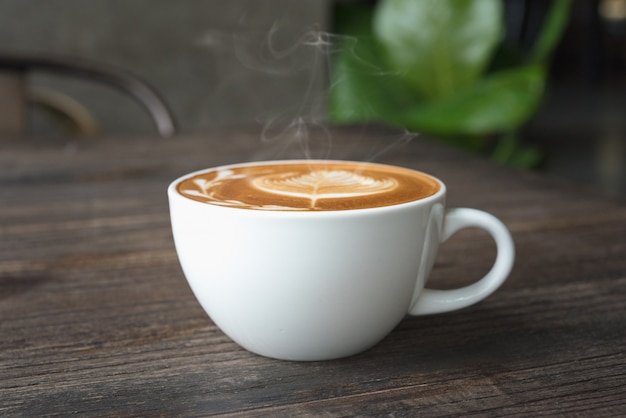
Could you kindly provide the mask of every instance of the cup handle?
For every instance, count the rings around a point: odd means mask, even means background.
[[[483,278],[472,284],[458,289],[446,290],[423,289],[419,296],[409,311],[409,315],[422,315],[440,313],[456,310],[475,304],[490,295],[505,281],[513,266],[515,251],[513,240],[506,226],[498,219],[492,215],[480,210],[464,208],[449,209],[446,214],[442,233],[441,242],[445,242],[448,238],[461,229],[471,227],[475,227],[486,230],[493,238],[497,248],[497,254],[495,262],[492,268]]]

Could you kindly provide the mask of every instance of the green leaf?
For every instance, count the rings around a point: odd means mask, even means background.
[[[384,58],[384,52],[380,44],[371,34],[372,12],[366,8],[349,9],[342,17],[342,33],[351,35],[341,37],[340,48],[335,58],[331,84],[329,109],[331,121],[337,123],[353,123],[375,121],[399,126],[416,132],[434,135],[466,148],[477,149],[483,145],[481,138],[488,134],[512,131],[522,125],[535,110],[543,94],[545,78],[545,68],[541,65],[504,69],[475,80],[473,84],[457,90],[447,98],[432,102],[426,101],[410,87],[404,75],[394,70]]]
[[[341,24],[338,28],[338,50],[334,57],[330,88],[329,114],[331,122],[340,123],[352,123],[370,121],[393,123],[399,109],[405,109],[419,104],[419,99],[407,86],[405,80],[387,66],[378,44],[371,34],[371,26],[373,10],[361,5],[350,5],[340,9]]]
[[[329,114],[331,122],[340,123],[354,123],[373,120],[384,121],[389,106],[387,97],[375,80],[376,76],[372,69],[365,69],[361,62],[348,52],[342,52],[335,58],[332,81],[330,88]]]
[[[384,47],[385,54],[392,68],[397,69],[413,88],[421,95],[431,100],[435,100],[448,97],[474,83],[484,70],[503,32],[503,10],[501,0],[382,0],[376,11],[374,21],[374,34]]]
[[[545,19],[541,33],[536,42],[530,55],[530,62],[538,64],[546,61],[553,50],[560,40],[563,32],[569,20],[569,16],[570,0],[553,0],[551,6]]]
[[[528,66],[496,73],[447,99],[427,106],[419,106],[405,111],[395,119],[413,131],[422,132],[438,135],[457,135],[462,134],[479,135],[512,130],[523,124],[536,108],[544,92],[545,72],[543,66]]]

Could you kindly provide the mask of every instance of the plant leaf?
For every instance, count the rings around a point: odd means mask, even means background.
[[[480,135],[511,130],[515,129],[525,122],[538,105],[544,91],[545,73],[543,66],[529,66],[500,72],[479,81],[469,88],[443,101],[407,110],[395,119],[403,125],[414,131],[440,135],[456,135],[461,134]]]
[[[340,10],[339,45],[333,60],[333,68],[330,87],[329,114],[331,121],[337,123],[350,123],[372,121],[392,123],[399,110],[419,105],[419,98],[407,87],[406,82],[399,74],[388,68],[380,50],[380,46],[372,36],[371,28],[373,9],[360,5],[343,5]]]
[[[362,8],[350,8],[342,18],[342,33],[351,35],[341,37],[341,47],[335,57],[330,94],[329,112],[331,121],[337,123],[352,123],[373,121],[391,124],[414,131],[438,136],[466,148],[480,148],[482,141],[478,141],[483,135],[513,130],[523,124],[536,108],[543,94],[545,78],[545,69],[542,65],[503,70],[487,75],[444,99],[433,102],[427,102],[410,88],[405,77],[392,69],[383,57],[382,47],[371,35],[372,9]]]
[[[537,64],[545,62],[562,37],[562,34],[569,20],[570,0],[553,0],[550,8],[546,16],[541,33],[536,42],[530,55],[530,62]]]
[[[377,8],[374,19],[374,34],[381,43],[391,67],[400,71],[412,87],[423,96],[431,100],[445,98],[470,85],[482,74],[503,32],[503,13],[502,2],[497,0],[382,0]]]

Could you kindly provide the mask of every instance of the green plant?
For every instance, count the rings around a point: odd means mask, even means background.
[[[544,21],[542,30],[528,53],[509,49],[503,42],[504,26],[503,2],[498,0],[381,0],[374,6],[358,3],[338,7],[336,18],[341,45],[333,62],[329,111],[331,121],[337,123],[376,121],[403,127],[415,132],[428,134],[465,148],[490,153],[495,160],[515,166],[531,166],[537,163],[540,155],[535,149],[522,144],[518,137],[519,128],[535,113],[544,92],[550,55],[559,40],[569,16],[569,0],[553,0]]]

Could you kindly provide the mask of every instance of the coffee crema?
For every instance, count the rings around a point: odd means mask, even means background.
[[[439,192],[440,184],[430,176],[403,168],[378,164],[336,161],[302,161],[300,162],[284,162],[224,167],[198,174],[183,180],[177,186],[177,190],[181,195],[200,202],[214,205],[257,210],[292,211],[329,211],[361,209],[394,205],[422,199]]]

